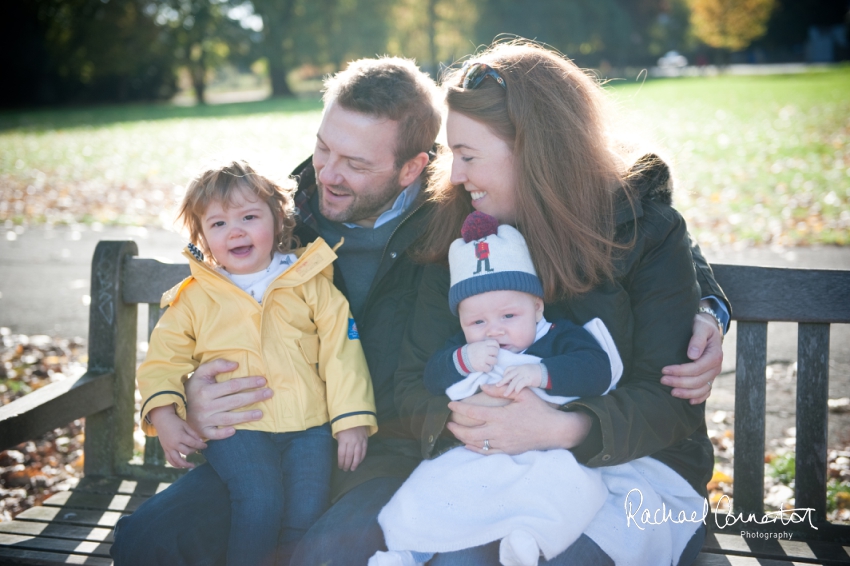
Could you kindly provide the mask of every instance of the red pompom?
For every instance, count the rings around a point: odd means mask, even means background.
[[[487,236],[497,234],[499,222],[496,218],[479,211],[476,211],[468,215],[462,227],[461,234],[465,242],[482,239]]]

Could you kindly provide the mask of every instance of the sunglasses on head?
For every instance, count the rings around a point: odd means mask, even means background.
[[[478,87],[485,78],[489,77],[496,81],[502,88],[506,90],[506,83],[502,76],[495,70],[486,64],[482,63],[472,63],[468,61],[462,67],[463,76],[462,89],[474,89]]]

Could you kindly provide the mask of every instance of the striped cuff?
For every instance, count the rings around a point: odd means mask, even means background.
[[[551,379],[547,368],[544,363],[540,362],[539,364],[541,368],[542,374],[542,378],[540,387],[543,389],[551,389],[552,387]]]
[[[473,372],[467,351],[467,344],[462,347],[457,349],[452,356],[453,361],[458,373],[465,376],[470,374]]]

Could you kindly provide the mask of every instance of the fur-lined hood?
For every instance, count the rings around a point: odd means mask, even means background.
[[[619,196],[616,208],[617,225],[628,222],[643,215],[642,202],[651,201],[666,205],[672,205],[673,181],[669,167],[661,158],[654,154],[648,154],[641,157],[630,169],[625,180],[635,198],[632,204],[624,193]]]

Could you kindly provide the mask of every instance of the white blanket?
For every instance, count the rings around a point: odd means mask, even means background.
[[[607,499],[584,533],[598,544],[618,566],[664,566],[677,564],[682,552],[702,521],[707,503],[680,475],[664,464],[650,457],[644,457],[622,465],[598,468],[608,491]],[[641,517],[648,510],[649,516]]]
[[[448,552],[481,545],[503,538],[515,529],[524,529],[533,535],[546,558],[557,556],[579,537],[606,500],[607,491],[598,471],[579,465],[567,450],[531,451],[514,456],[502,454],[483,456],[459,446],[433,460],[422,462],[379,514],[378,520],[383,530],[387,547],[391,550],[411,550],[423,552]]]

